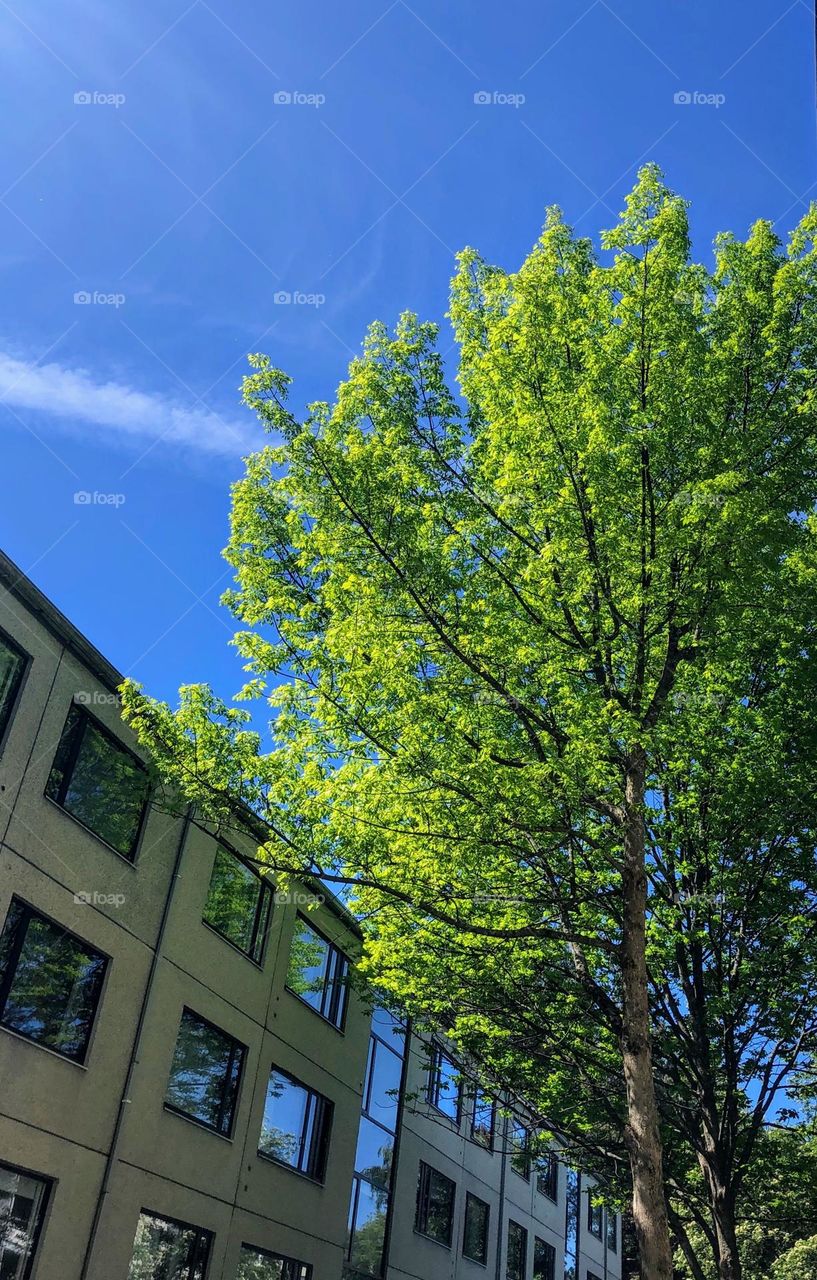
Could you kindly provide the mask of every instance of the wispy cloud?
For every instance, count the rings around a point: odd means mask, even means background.
[[[64,430],[73,434],[84,434],[94,427],[97,440],[100,428],[112,442],[138,444],[151,442],[183,447],[207,454],[234,457],[259,447],[262,440],[250,421],[243,422],[220,415],[201,404],[187,405],[165,394],[141,391],[120,382],[101,382],[86,370],[53,363],[33,364],[0,351],[0,412],[4,404],[14,410],[12,422],[25,410],[52,418]]]

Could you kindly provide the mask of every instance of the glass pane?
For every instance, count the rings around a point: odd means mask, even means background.
[[[613,1211],[607,1212],[607,1246],[613,1252],[617,1252],[617,1214]]]
[[[367,1096],[367,1113],[392,1130],[396,1128],[399,1093],[402,1071],[402,1059],[382,1043],[373,1039],[369,1067],[369,1084]]]
[[[311,1267],[295,1260],[282,1258],[248,1246],[242,1246],[236,1280],[311,1280]]]
[[[565,1255],[565,1268],[564,1272],[565,1280],[578,1280],[578,1246],[579,1176],[575,1170],[568,1169],[566,1175],[566,1232]]]
[[[527,1128],[518,1121],[512,1121],[510,1135],[511,1157],[511,1166],[515,1172],[525,1179],[530,1177],[529,1137]]]
[[[507,1259],[506,1270],[507,1280],[525,1280],[526,1255],[527,1251],[527,1233],[525,1229],[513,1221],[509,1221],[508,1226]]]
[[[454,1202],[455,1184],[443,1175],[434,1170],[429,1170],[427,1222],[426,1231],[431,1237],[444,1243],[450,1243]]]
[[[259,898],[264,891],[262,882],[247,865],[228,850],[218,847],[216,854],[204,914],[205,921],[245,952],[258,960],[263,942],[263,921],[254,947],[255,926]]]
[[[489,1205],[468,1194],[466,1205],[466,1209],[463,1248],[464,1255],[474,1260],[484,1263],[487,1256],[489,1217]]]
[[[149,789],[149,780],[146,772],[128,752],[120,748],[77,708],[73,707],[69,714],[46,792],[88,828],[126,857],[132,857]],[[80,738],[78,751],[72,766],[71,759],[76,748],[77,734]]]
[[[487,1148],[492,1146],[494,1123],[494,1100],[486,1095],[478,1092],[474,1099],[474,1109],[472,1121],[472,1137],[476,1141]]]
[[[272,1071],[269,1081],[259,1151],[296,1168],[302,1168],[304,1161],[304,1140],[309,1110],[309,1092],[277,1071]]]
[[[288,977],[288,985],[293,992],[319,1012],[323,1011],[326,979],[330,948],[328,943],[320,937],[303,921],[299,919],[296,928],[291,947]]]
[[[165,1102],[225,1134],[231,1129],[244,1049],[230,1037],[205,1022],[186,1009],[182,1015]]]
[[[555,1246],[537,1237],[534,1243],[534,1280],[555,1280]]]
[[[391,1169],[394,1141],[394,1137],[366,1118],[361,1117],[354,1170],[378,1186],[387,1187]]]
[[[9,646],[7,642],[0,638],[0,737],[4,732],[10,717],[21,679],[25,661],[24,657]]]
[[[12,903],[3,933],[3,940],[0,946],[0,965],[10,963],[20,932],[24,932],[15,971],[1,1017],[3,1025],[75,1060],[81,1060],[84,1056],[106,966],[106,959],[42,917],[32,914],[21,903]]]
[[[0,1280],[23,1280],[32,1258],[48,1187],[47,1183],[0,1164]]]
[[[148,1213],[141,1213],[127,1280],[204,1280],[211,1234],[198,1228],[170,1221]]]
[[[384,1190],[372,1187],[363,1181],[358,1181],[359,1190],[355,1220],[353,1226],[350,1247],[350,1260],[356,1268],[372,1276],[380,1276],[382,1272],[383,1251],[388,1201],[388,1195]]]

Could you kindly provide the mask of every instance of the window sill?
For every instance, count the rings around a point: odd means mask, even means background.
[[[16,1040],[32,1046],[37,1049],[48,1054],[59,1061],[81,1070],[87,1073],[87,1051],[82,1061],[72,1058],[50,1047],[23,1033],[0,1022],[0,1030],[11,1036]]]
[[[323,1189],[325,1185],[325,1179],[321,1180],[312,1175],[278,1159],[274,1156],[264,1152],[259,1149],[256,1153],[258,1158],[273,1166],[292,1174],[318,1188]]]
[[[233,1138],[232,1133],[226,1134],[191,1115],[180,1110],[165,1102],[163,1105],[163,1109],[166,1113],[174,1116],[190,1124],[199,1130],[219,1138],[233,1145]]]
[[[415,1226],[413,1229],[413,1233],[421,1238],[430,1242],[450,1252],[452,1247],[451,1242],[446,1243],[435,1238],[425,1233]]]
[[[107,850],[113,854],[132,870],[136,871],[136,860],[141,840],[143,826],[140,830],[139,837],[132,857],[123,854],[99,835],[62,805],[44,793],[44,798],[46,802]]]
[[[339,1026],[332,1021],[313,1006],[289,986],[285,985],[285,991],[289,994],[297,1001],[299,1005],[306,1008],[317,1017],[326,1025],[332,1028],[341,1037],[345,1036],[345,1017],[343,1025]]]
[[[264,964],[264,957],[263,952],[260,960],[255,959],[214,926],[207,921],[206,919],[202,918],[201,924],[211,933],[221,941],[230,947],[230,949],[247,961],[259,972],[263,972]],[[266,951],[266,941],[265,943],[264,951]]]

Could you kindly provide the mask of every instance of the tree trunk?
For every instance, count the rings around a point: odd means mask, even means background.
[[[742,1267],[738,1250],[736,1231],[734,1195],[721,1175],[719,1167],[702,1157],[700,1161],[707,1186],[716,1240],[718,1274],[719,1280],[742,1280]]]
[[[644,753],[639,750],[629,762],[626,773],[623,854],[623,935],[621,949],[622,996],[623,1011],[621,1043],[627,1108],[625,1136],[630,1161],[633,1192],[632,1213],[640,1254],[642,1280],[673,1280],[672,1253],[664,1189],[662,1151],[652,1063],[646,957],[646,919],[647,885],[645,866],[644,808],[646,771]]]

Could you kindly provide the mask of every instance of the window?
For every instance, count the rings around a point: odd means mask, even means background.
[[[287,986],[296,995],[340,1030],[343,1026],[346,1012],[349,962],[346,956],[333,944],[321,935],[299,915],[291,950]]]
[[[453,1181],[428,1165],[421,1161],[419,1167],[418,1189],[415,1226],[418,1232],[450,1248],[451,1243],[456,1186]]]
[[[46,794],[88,829],[127,859],[133,861],[147,803],[150,784],[147,772],[142,763],[81,707],[75,704],[69,712],[46,787]]]
[[[452,1059],[446,1054],[440,1045],[435,1042],[431,1047],[426,1089],[426,1096],[429,1103],[456,1123],[459,1121],[461,1091],[460,1086],[459,1069]]]
[[[539,1192],[555,1202],[558,1200],[558,1160],[555,1152],[549,1151],[542,1158],[538,1166],[536,1184]]]
[[[590,1192],[588,1192],[588,1202],[587,1227],[590,1234],[600,1240],[602,1239],[603,1217],[603,1208],[601,1204],[595,1200]]]
[[[213,1234],[201,1228],[160,1216],[148,1210],[143,1210],[138,1222],[127,1280],[204,1280]]]
[[[601,1278],[595,1273],[591,1271],[587,1271],[587,1280],[601,1280]]]
[[[236,1280],[312,1280],[312,1266],[294,1259],[272,1254],[256,1247],[242,1245]]]
[[[231,1132],[245,1052],[244,1046],[186,1007],[182,1014],[165,1101],[165,1106],[199,1122],[225,1136]]]
[[[273,1068],[270,1076],[259,1148],[259,1153],[319,1181],[324,1177],[333,1106],[329,1100],[278,1069]]]
[[[510,1160],[511,1168],[520,1176],[526,1180],[530,1180],[530,1131],[518,1118],[514,1118],[511,1122],[509,1137],[510,1149]]]
[[[556,1251],[554,1246],[538,1237],[534,1238],[534,1261],[533,1274],[534,1280],[555,1280],[556,1258]]]
[[[470,1193],[466,1193],[466,1198],[463,1243],[462,1252],[465,1257],[483,1264],[487,1264],[487,1258],[490,1216],[490,1205]]]
[[[606,1238],[607,1248],[613,1253],[617,1252],[618,1242],[618,1221],[617,1214],[613,1211],[606,1212]]]
[[[10,723],[21,687],[28,659],[26,654],[4,634],[0,633],[0,743]]]
[[[31,1272],[51,1183],[46,1180],[10,1166],[0,1164],[0,1276],[5,1280],[27,1280]]]
[[[12,900],[0,939],[0,1025],[77,1062],[84,1062],[107,963],[107,958],[18,899]]]
[[[478,1090],[474,1093],[471,1123],[471,1139],[489,1150],[493,1148],[496,1106],[494,1099]]]
[[[388,1190],[384,1187],[372,1185],[365,1177],[354,1176],[353,1183],[348,1242],[345,1256],[355,1277],[362,1273],[375,1277],[381,1277],[383,1269],[383,1255],[388,1204]]]
[[[513,1220],[509,1220],[508,1225],[506,1271],[506,1280],[526,1280],[527,1247],[528,1231]]]
[[[404,1045],[400,1041],[398,1053],[376,1035],[371,1036],[363,1101],[363,1114],[392,1131],[396,1129],[403,1064],[402,1052]]]
[[[203,918],[205,922],[255,962],[260,963],[266,938],[272,902],[272,888],[266,879],[235,853],[219,844],[216,853]]]

